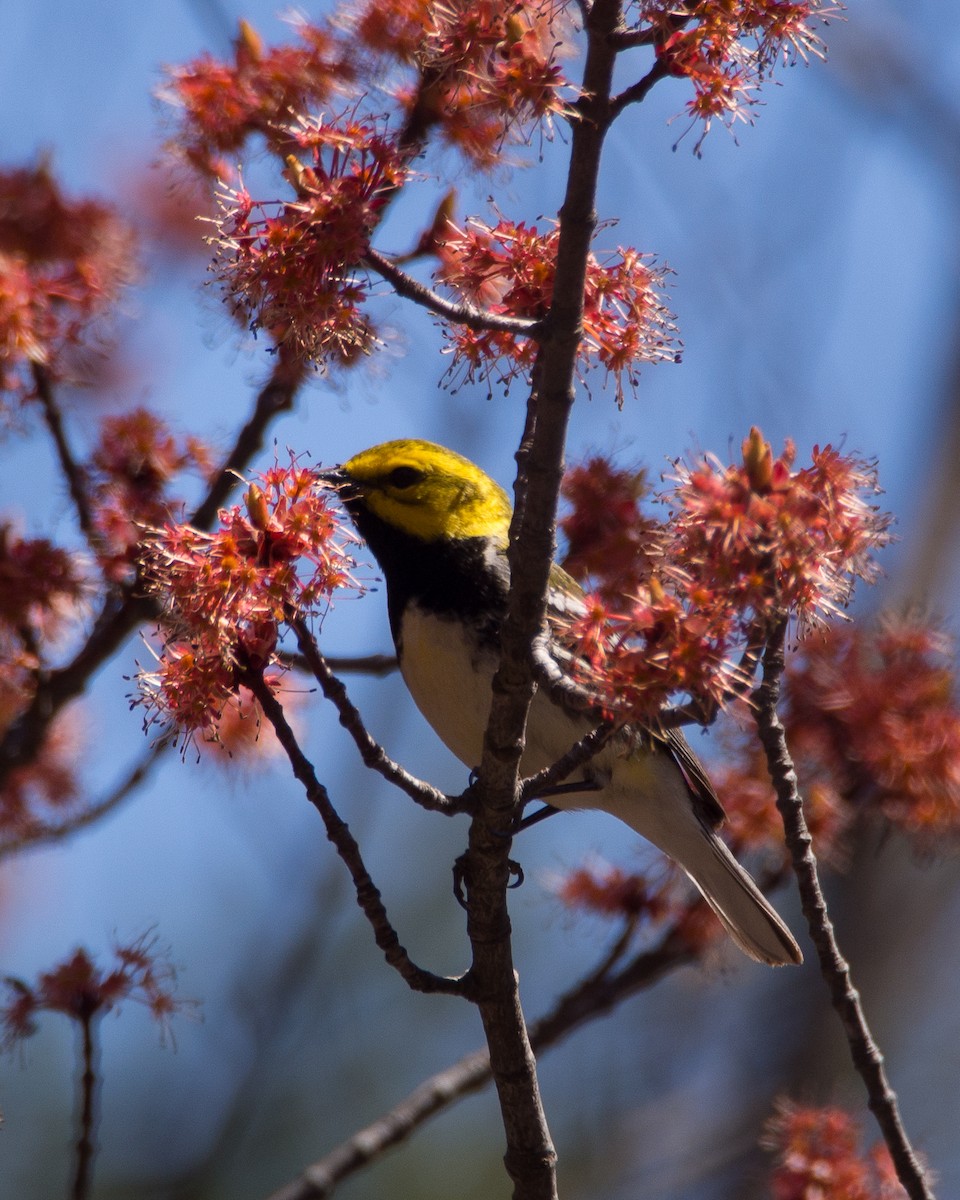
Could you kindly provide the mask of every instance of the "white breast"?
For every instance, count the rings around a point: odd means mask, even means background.
[[[401,674],[419,710],[451,752],[470,768],[480,765],[482,745],[490,710],[491,684],[496,665],[495,655],[479,649],[463,632],[462,625],[410,606],[402,618],[403,665]],[[527,745],[522,764],[523,774],[531,774],[554,762],[591,728],[589,724],[566,715],[545,696],[538,693],[532,702],[527,729]],[[590,794],[571,800],[570,807],[593,807],[596,799]]]
[[[490,687],[496,663],[493,655],[480,653],[469,641],[458,623],[410,606],[403,615],[401,629],[403,651],[402,676],[419,710],[453,754],[471,768],[478,766],[482,755],[482,742],[490,707]]]

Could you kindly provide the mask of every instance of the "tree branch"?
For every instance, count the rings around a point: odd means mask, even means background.
[[[426,809],[450,815],[460,814],[470,810],[470,803],[463,798],[451,797],[412,775],[388,756],[385,751],[366,730],[359,712],[349,699],[344,684],[332,673],[303,617],[291,617],[289,623],[297,638],[302,658],[309,671],[317,680],[325,697],[337,708],[341,724],[353,738],[365,766],[376,771]]]
[[[324,661],[333,673],[366,675],[376,677],[382,677],[396,672],[399,665],[395,655],[383,654],[370,654],[354,656],[324,656]],[[283,652],[277,657],[284,665],[309,674],[311,669],[304,654]]]
[[[87,489],[87,481],[83,470],[74,457],[67,440],[60,411],[55,399],[49,374],[41,364],[33,362],[31,366],[36,395],[44,414],[44,418],[54,443],[61,469],[66,480],[76,513],[79,527],[90,548],[96,553],[100,547],[101,540],[95,525]]]
[[[798,884],[803,909],[824,978],[845,1033],[854,1067],[865,1083],[869,1103],[891,1155],[899,1179],[912,1200],[934,1200],[934,1194],[903,1127],[896,1094],[887,1080],[882,1055],[869,1027],[852,980],[850,967],[840,952],[819,881],[817,862],[805,818],[797,778],[777,709],[784,666],[784,646],[787,623],[786,615],[780,617],[769,637],[763,659],[763,677],[754,695],[754,714],[775,791]]]
[[[96,1151],[95,1137],[98,1078],[96,1067],[97,1056],[96,1033],[94,1022],[97,1018],[93,1013],[87,1011],[79,1013],[77,1018],[81,1031],[81,1059],[82,1067],[79,1078],[80,1098],[77,1116],[77,1138],[74,1149],[74,1169],[70,1194],[71,1200],[87,1200],[90,1193],[93,1163]]]
[[[659,59],[645,76],[619,94],[612,98],[610,106],[611,119],[616,118],[629,105],[642,102],[656,83],[670,75],[669,68],[663,59]]]
[[[59,842],[76,832],[91,825],[117,807],[147,778],[160,755],[171,744],[169,739],[162,738],[155,742],[113,790],[100,800],[86,807],[80,812],[54,823],[38,823],[23,833],[0,841],[0,863],[6,857],[32,847]]]
[[[527,713],[535,688],[534,645],[544,627],[549,574],[555,551],[555,519],[582,327],[586,270],[596,223],[595,200],[602,145],[610,120],[608,109],[615,53],[606,39],[622,23],[622,0],[595,0],[586,23],[588,43],[578,121],[574,121],[566,192],[561,210],[552,302],[540,344],[523,437],[517,455],[516,503],[508,551],[512,582],[501,634],[501,659],[492,684],[492,703],[476,790],[480,807],[471,825],[468,850],[462,861],[468,904],[468,932],[473,950],[470,980],[478,1000],[507,1139],[506,1165],[518,1200],[553,1200],[556,1196],[556,1157],[540,1097],[535,1061],[522,1011],[512,953],[505,891],[510,877],[509,842],[500,831],[512,826],[520,799],[519,772]]]
[[[613,722],[607,721],[588,733],[576,743],[556,762],[524,780],[521,789],[521,799],[524,804],[548,794],[550,789],[564,781],[576,770],[591,760],[607,743],[617,728]]]
[[[463,979],[437,975],[414,964],[407,953],[390,921],[381,897],[366,868],[357,842],[334,808],[326,790],[318,781],[313,766],[302,752],[280,704],[263,678],[262,671],[246,669],[241,680],[253,693],[288,757],[294,774],[323,820],[327,836],[349,871],[355,887],[357,902],[370,924],[377,944],[389,964],[394,967],[413,991],[463,996],[465,989]]]
[[[397,294],[425,308],[446,320],[476,330],[489,330],[509,333],[519,336],[537,338],[542,332],[544,322],[525,318],[512,317],[488,312],[469,304],[450,302],[411,276],[386,257],[371,247],[365,253],[364,262],[392,285]]]
[[[461,1099],[487,1085],[493,1079],[488,1049],[477,1049],[423,1082],[396,1106],[304,1170],[300,1176],[272,1194],[269,1200],[328,1200],[338,1184],[417,1132],[422,1125]],[[633,928],[630,921],[596,968],[558,999],[553,1008],[530,1027],[530,1040],[537,1054],[553,1047],[585,1023],[608,1012],[633,995],[653,985],[669,971],[696,959],[689,943],[674,930],[668,931],[655,948],[636,954],[616,975],[611,973]]]

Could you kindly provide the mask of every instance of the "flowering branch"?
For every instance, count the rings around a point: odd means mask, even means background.
[[[583,327],[587,266],[596,223],[595,200],[604,130],[601,113],[609,99],[615,55],[605,39],[619,24],[623,13],[619,0],[596,0],[587,27],[589,40],[582,91],[592,98],[584,119],[574,124],[568,178],[556,248],[548,337],[540,347],[527,414],[525,435],[518,452],[518,492],[508,551],[511,573],[510,595],[501,633],[501,658],[493,683],[493,697],[478,780],[481,807],[471,824],[469,847],[463,862],[468,899],[468,931],[475,956],[470,973],[476,986],[508,1143],[505,1162],[518,1198],[556,1196],[556,1156],[540,1097],[534,1054],[522,1013],[512,955],[506,897],[509,843],[499,832],[512,824],[519,798],[519,768],[525,724],[534,689],[533,646],[544,625],[547,591],[555,544],[555,517],[562,474],[563,454]]]
[[[777,708],[784,667],[784,648],[787,620],[783,615],[772,627],[764,654],[762,680],[754,695],[754,713],[785,830],[786,839],[797,878],[803,910],[833,1004],[839,1016],[849,1045],[852,1060],[867,1089],[869,1106],[876,1118],[896,1168],[897,1175],[912,1200],[934,1200],[934,1194],[903,1127],[896,1094],[887,1080],[882,1056],[867,1023],[857,991],[852,984],[850,966],[840,953],[819,880],[817,862],[804,815],[796,775]]]
[[[381,897],[368,872],[355,839],[332,805],[326,789],[318,781],[313,766],[303,753],[285,716],[282,706],[265,680],[261,670],[248,668],[242,672],[243,682],[257,699],[267,720],[271,723],[289,760],[295,776],[304,788],[308,799],[321,816],[329,839],[351,874],[358,904],[371,925],[376,943],[388,963],[394,967],[412,990],[427,993],[464,995],[463,979],[437,975],[413,964],[390,921]]]
[[[543,331],[543,321],[488,312],[467,303],[455,303],[447,300],[417,280],[370,246],[364,254],[364,262],[392,285],[397,294],[416,303],[448,321],[461,325],[473,330],[507,333],[522,337],[535,338]]]
[[[70,662],[43,675],[24,710],[9,725],[0,741],[0,788],[10,771],[33,760],[40,751],[52,721],[70,701],[81,695],[92,675],[119,649],[129,634],[140,625],[157,617],[158,609],[154,599],[141,594],[139,580],[109,590],[89,636]],[[289,409],[304,376],[303,364],[288,359],[281,349],[270,377],[257,396],[253,411],[214,478],[209,490],[191,517],[190,524],[201,529],[209,527],[249,459],[261,448],[267,427],[278,414]]]
[[[0,1002],[0,1043],[7,1049],[35,1033],[39,1014],[57,1011],[80,1026],[80,1096],[71,1200],[85,1200],[90,1191],[95,1150],[96,1099],[98,1088],[95,1033],[100,1018],[129,998],[143,1003],[165,1031],[171,1017],[185,1005],[174,998],[175,969],[156,952],[155,943],[144,936],[128,944],[115,945],[113,969],[99,969],[85,949],[77,949],[70,958],[39,977],[34,986],[13,978],[5,979],[6,994]]]

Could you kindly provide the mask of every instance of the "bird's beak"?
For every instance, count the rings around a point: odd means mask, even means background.
[[[315,472],[315,478],[319,484],[324,485],[336,491],[342,503],[346,503],[355,498],[361,493],[356,484],[344,470],[341,464],[337,466]]]
[[[336,487],[341,486],[348,480],[343,471],[342,466],[338,465],[324,470],[319,470],[315,472],[315,477],[319,483],[325,484],[331,487]]]

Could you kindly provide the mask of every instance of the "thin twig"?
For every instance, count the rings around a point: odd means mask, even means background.
[[[62,417],[54,395],[50,376],[41,364],[34,362],[31,367],[36,394],[44,414],[44,418],[56,448],[58,459],[76,511],[78,524],[89,546],[95,551],[99,549],[101,540],[94,522],[87,487],[87,480],[83,469],[74,457],[66,437]]]
[[[523,804],[547,795],[550,789],[565,780],[576,770],[591,760],[607,743],[617,727],[613,722],[606,722],[588,733],[576,743],[559,759],[551,765],[523,781],[521,795]]]
[[[424,808],[451,816],[470,811],[470,803],[465,798],[449,796],[414,776],[390,758],[365,728],[360,714],[349,698],[342,682],[334,675],[319,649],[303,617],[292,617],[289,623],[297,638],[301,654],[308,670],[317,680],[325,697],[337,708],[340,723],[352,737],[364,764],[398,787]]]
[[[399,663],[395,655],[381,654],[371,654],[356,656],[324,656],[324,661],[333,673],[348,673],[380,677],[394,673],[398,669]],[[281,663],[290,668],[311,673],[311,669],[305,656],[299,653],[283,651],[278,657]]]
[[[656,83],[670,75],[670,69],[665,59],[658,59],[648,73],[635,83],[611,99],[610,104],[610,115],[613,120],[629,105],[642,102]]]
[[[389,259],[372,248],[368,248],[364,256],[365,263],[391,284],[398,295],[410,300],[449,321],[476,330],[486,330],[509,333],[519,336],[536,338],[543,332],[543,321],[491,313],[469,304],[449,301],[404,271]]]
[[[171,743],[170,738],[161,738],[150,746],[148,750],[115,787],[106,796],[77,813],[54,823],[37,823],[24,832],[0,842],[0,861],[12,854],[34,847],[58,842],[91,825],[119,806],[147,777],[160,755]]]
[[[882,1054],[870,1030],[848,964],[840,952],[819,881],[817,862],[803,811],[797,778],[777,709],[784,666],[784,646],[787,623],[785,615],[778,620],[769,637],[763,659],[763,678],[755,693],[754,714],[775,791],[798,884],[803,909],[825,981],[844,1030],[854,1067],[865,1083],[869,1103],[891,1155],[899,1179],[912,1200],[934,1200],[934,1194],[902,1124],[897,1095],[887,1080]]]
[[[71,1200],[88,1200],[92,1178],[92,1169],[96,1148],[95,1140],[96,1106],[98,1079],[96,1070],[95,1015],[88,1011],[77,1014],[81,1032],[81,1056],[82,1066],[79,1083],[81,1093],[77,1119],[78,1129],[75,1150],[75,1164],[71,1192]]]
[[[263,678],[262,671],[248,669],[243,674],[243,683],[253,692],[290,762],[294,775],[303,786],[307,796],[322,818],[327,836],[351,874],[358,904],[371,925],[376,943],[389,963],[414,991],[462,996],[465,989],[463,979],[437,975],[418,966],[410,958],[391,923],[380,894],[364,864],[358,843],[334,808],[326,790],[317,779],[313,766],[303,753],[276,697]]]

